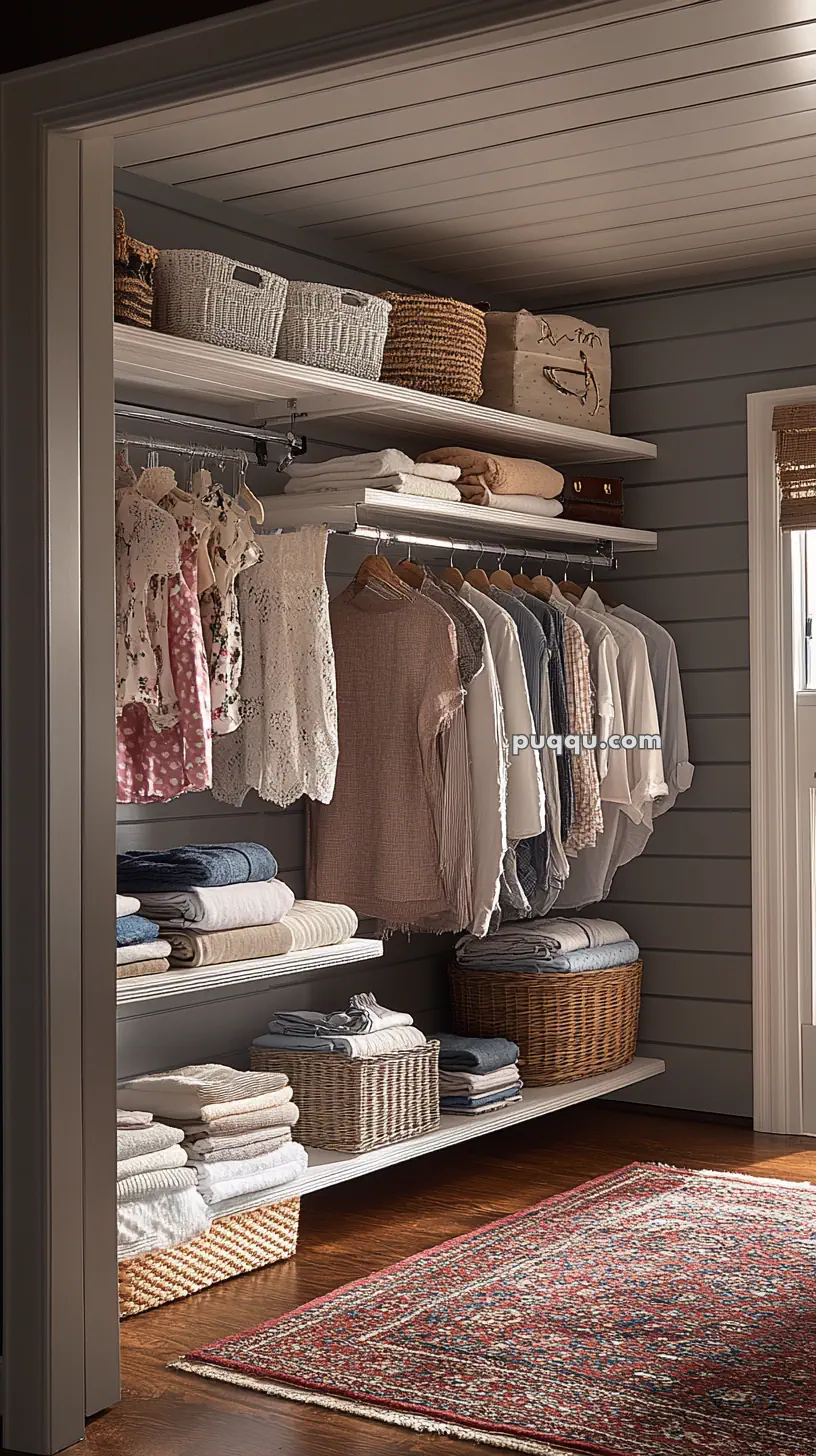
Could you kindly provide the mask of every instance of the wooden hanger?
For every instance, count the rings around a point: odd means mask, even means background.
[[[538,597],[546,601],[550,600],[554,584],[550,578],[540,573],[533,578],[530,590]]]
[[[440,574],[440,580],[458,591],[461,587],[465,579],[459,568],[454,565],[453,558],[454,545],[451,541],[450,563]]]
[[[424,567],[412,559],[410,545],[407,556],[394,569],[396,575],[407,585],[418,590],[424,581],[426,573]]]
[[[507,553],[503,551],[500,556],[500,563],[499,568],[492,573],[489,579],[491,586],[504,591],[512,591],[514,584],[513,579],[510,573],[503,569],[503,562]]]
[[[484,554],[484,547],[481,547],[479,556],[475,567],[468,571],[464,579],[472,587],[483,592],[488,592],[490,587],[490,581],[486,573],[481,567],[480,563]]]
[[[371,581],[383,581],[390,585],[402,585],[392,568],[390,561],[378,551],[381,543],[381,537],[378,530],[377,552],[366,556],[359,565],[355,574],[355,581],[360,587]]]
[[[532,579],[524,571],[520,571],[513,575],[513,581],[516,587],[520,588],[529,592],[532,587]]]

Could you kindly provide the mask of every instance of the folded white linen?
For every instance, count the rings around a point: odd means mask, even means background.
[[[197,1162],[195,1166],[199,1189],[210,1187],[227,1179],[251,1176],[269,1169],[290,1164],[294,1162],[300,1166],[302,1160],[300,1156],[301,1146],[290,1141],[276,1150],[240,1160],[226,1160],[219,1162]]]
[[[496,494],[488,490],[488,507],[514,512],[549,517],[557,517],[563,514],[563,504],[561,500],[556,498],[549,499],[537,496]]]
[[[217,1123],[228,1117],[234,1117],[244,1114],[259,1113],[278,1108],[292,1101],[293,1091],[291,1085],[285,1085],[270,1092],[255,1096],[205,1105],[201,1108],[200,1121],[206,1124]]]
[[[142,909],[156,922],[169,928],[194,928],[201,931],[226,930],[275,923],[283,919],[293,907],[295,899],[293,891],[282,880],[274,879],[269,881],[251,882],[185,891],[172,891],[148,894],[142,897]],[[172,954],[168,944],[166,954]],[[154,947],[153,954],[160,954]]]
[[[459,502],[462,494],[453,482],[406,472],[375,478],[356,481],[353,477],[317,476],[304,480],[289,481],[284,488],[286,494],[309,494],[333,491],[347,491],[357,486],[375,488],[398,493]]]
[[[489,1073],[473,1074],[461,1071],[447,1071],[441,1068],[439,1072],[439,1085],[440,1095],[468,1095],[475,1096],[501,1090],[518,1082],[520,1075],[518,1064],[514,1063]]]
[[[180,1129],[157,1122],[148,1126],[130,1129],[118,1129],[117,1134],[117,1158],[120,1162],[125,1159],[144,1155],[180,1144],[184,1137]]]
[[[195,1170],[185,1166],[138,1174],[117,1181],[117,1203],[136,1202],[153,1193],[181,1190],[195,1186],[196,1182]]]
[[[326,475],[347,475],[352,481],[370,479],[405,472],[412,472],[415,464],[411,457],[398,449],[386,449],[379,451],[345,455],[318,462],[295,461],[287,467],[290,479],[303,480]]]
[[[137,897],[116,894],[116,918],[122,918],[122,917],[138,913],[140,908],[140,901]]]
[[[196,1137],[202,1129],[216,1135],[249,1132],[259,1129],[275,1129],[285,1126],[295,1126],[299,1117],[299,1110],[295,1103],[291,1101],[283,1105],[211,1120],[207,1122],[199,1121],[182,1124],[186,1137]]]
[[[191,1187],[178,1191],[155,1194],[136,1201],[120,1204],[117,1211],[117,1251],[119,1259],[135,1257],[152,1249],[169,1248],[194,1238],[206,1231],[211,1221],[211,1214],[196,1188]]]
[[[133,964],[141,961],[165,958],[169,958],[171,951],[170,943],[163,939],[116,948],[116,962],[117,966]]]
[[[185,1166],[187,1162],[187,1153],[179,1144],[171,1147],[124,1159],[117,1161],[117,1182],[121,1182],[123,1179],[144,1173]]]
[[[166,1072],[141,1075],[118,1084],[117,1100],[120,1106],[146,1108],[173,1121],[197,1121],[203,1108],[219,1103],[235,1102],[264,1096],[287,1086],[288,1080],[284,1072],[244,1072],[221,1064],[193,1064]]]
[[[293,1181],[305,1171],[308,1165],[308,1156],[305,1149],[299,1144],[292,1143],[289,1149],[291,1156],[288,1161],[254,1174],[241,1177],[224,1179],[217,1183],[199,1189],[204,1201],[212,1207],[217,1204],[240,1195],[281,1186]]]
[[[117,1129],[134,1129],[149,1126],[153,1120],[153,1114],[148,1112],[117,1108]]]

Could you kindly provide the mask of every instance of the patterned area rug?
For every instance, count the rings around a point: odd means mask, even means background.
[[[273,1394],[426,1431],[457,1435],[512,1450],[554,1456],[570,1451],[615,1456],[808,1456],[816,1452],[816,1187],[636,1164],[395,1265],[254,1329],[194,1352],[173,1367]]]

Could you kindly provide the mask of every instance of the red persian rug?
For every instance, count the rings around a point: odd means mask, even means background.
[[[624,1456],[808,1456],[816,1452],[816,1187],[636,1164],[355,1282],[266,1324],[199,1350],[173,1367],[281,1397],[540,1456],[562,1456],[565,1451]]]

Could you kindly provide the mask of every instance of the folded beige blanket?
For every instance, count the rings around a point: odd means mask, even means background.
[[[164,957],[134,961],[128,964],[117,964],[117,979],[138,977],[163,973],[169,970],[170,960]]]
[[[186,1151],[180,1146],[176,1146],[121,1160],[117,1164],[117,1181],[138,1174],[185,1166],[187,1159]]]
[[[555,498],[564,486],[564,476],[553,468],[538,461],[493,455],[463,447],[446,447],[420,455],[420,461],[438,462],[460,467],[462,475],[457,487],[463,499],[469,503],[490,505],[490,495],[523,495]]]
[[[285,1085],[273,1091],[257,1096],[204,1105],[201,1110],[200,1120],[207,1125],[217,1123],[225,1118],[271,1110],[291,1101],[293,1094],[291,1086]]]
[[[180,1129],[160,1123],[152,1123],[152,1125],[129,1129],[118,1129],[117,1134],[117,1159],[121,1161],[127,1159],[167,1149],[182,1142],[183,1136]]]
[[[168,1072],[139,1076],[119,1084],[117,1100],[120,1107],[151,1111],[158,1116],[172,1122],[197,1121],[203,1108],[215,1104],[252,1098],[276,1091],[289,1083],[286,1074],[277,1072],[267,1073],[239,1071],[221,1064],[198,1064],[187,1066]]]
[[[272,1140],[291,1141],[291,1132],[289,1126],[263,1127],[232,1133],[213,1132],[210,1126],[202,1123],[190,1126],[186,1132],[185,1143],[190,1161],[212,1155],[214,1159],[226,1158],[226,1150],[234,1150],[241,1156],[248,1156],[246,1148],[257,1147]]]
[[[275,1128],[295,1125],[299,1116],[299,1108],[291,1101],[282,1105],[257,1111],[219,1118],[213,1121],[184,1123],[183,1128],[186,1136],[194,1136],[203,1130],[214,1134],[248,1132],[262,1128]]]
[[[197,932],[190,930],[173,930],[166,933],[172,949],[171,963],[191,968],[274,956],[336,944],[353,937],[358,929],[358,920],[353,910],[344,905],[304,900],[299,900],[282,920],[274,924],[221,931]]]
[[[439,1077],[439,1085],[440,1095],[460,1095],[475,1096],[500,1090],[507,1086],[515,1085],[520,1077],[519,1066],[515,1063],[490,1073],[480,1074],[473,1074],[461,1071],[446,1071],[440,1068]]]
[[[292,1136],[290,1127],[282,1127],[278,1129],[258,1130],[258,1135],[255,1141],[248,1141],[249,1135],[240,1139],[240,1146],[230,1146],[232,1140],[229,1136],[195,1140],[186,1148],[189,1162],[194,1165],[228,1162],[241,1162],[250,1157],[260,1156],[274,1152],[290,1142]]]
[[[156,1193],[176,1191],[197,1186],[197,1177],[194,1169],[185,1166],[139,1174],[117,1181],[117,1203],[135,1202]]]

